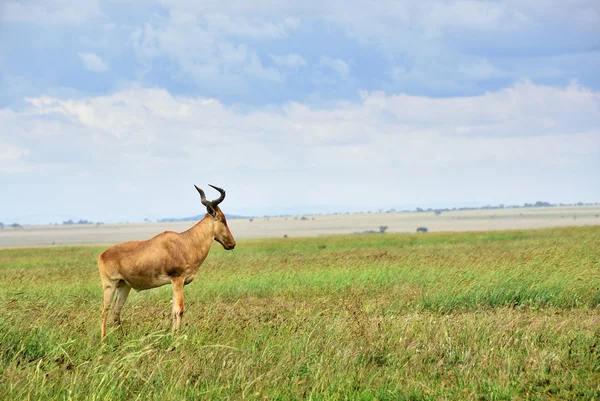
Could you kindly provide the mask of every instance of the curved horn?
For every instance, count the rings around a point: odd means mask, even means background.
[[[201,202],[203,205],[207,207],[212,206],[211,204],[206,198],[204,191],[195,185],[193,186],[196,188],[199,193],[201,197]]]
[[[225,198],[226,192],[222,189],[218,187],[208,184],[208,185],[216,190],[220,193],[220,197],[216,199],[211,202],[212,205],[215,206],[219,205]]]

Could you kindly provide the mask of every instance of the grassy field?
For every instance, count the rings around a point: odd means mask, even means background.
[[[521,231],[503,231],[472,233],[378,234],[295,239],[241,240],[233,253],[215,246],[194,282],[186,288],[184,326],[180,334],[170,334],[170,286],[131,295],[123,311],[123,329],[111,331],[105,344],[100,342],[101,287],[95,259],[107,247],[72,247],[0,250],[0,399],[128,400],[137,399],[181,400],[186,399],[441,400],[600,399],[600,226]]]

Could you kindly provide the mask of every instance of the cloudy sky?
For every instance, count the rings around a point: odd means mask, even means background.
[[[600,202],[600,3],[596,0],[484,0],[358,1],[206,0],[2,0],[0,8],[0,222],[47,223],[71,218],[110,221],[192,215],[204,212],[192,184],[207,188],[209,182],[228,190],[223,207],[227,213],[249,215],[493,204],[519,204],[540,200],[554,202]]]

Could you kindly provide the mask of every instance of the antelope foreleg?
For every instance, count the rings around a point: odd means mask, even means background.
[[[171,279],[172,283],[173,297],[172,299],[173,303],[172,307],[173,327],[173,331],[178,331],[180,327],[183,313],[184,309],[183,297],[184,281],[185,281],[183,277],[174,277]]]

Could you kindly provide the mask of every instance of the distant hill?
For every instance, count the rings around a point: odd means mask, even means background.
[[[170,222],[191,221],[198,221],[204,218],[204,214],[200,214],[202,215],[197,215],[193,216],[178,218],[166,218],[158,219],[157,222]],[[226,218],[229,219],[247,219],[251,217],[236,215],[225,214]]]

